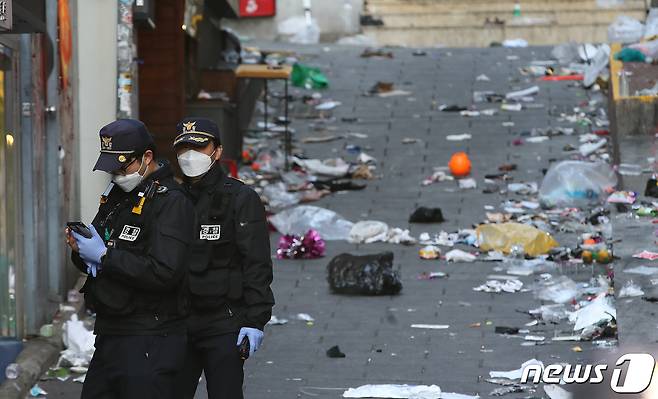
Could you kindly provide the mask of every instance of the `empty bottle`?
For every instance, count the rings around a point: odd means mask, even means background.
[[[514,6],[513,16],[516,17],[520,17],[521,15],[521,9],[520,0],[516,0]]]

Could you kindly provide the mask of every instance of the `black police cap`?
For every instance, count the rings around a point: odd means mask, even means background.
[[[213,120],[205,118],[187,117],[177,124],[176,136],[172,145],[175,147],[181,144],[187,144],[198,147],[204,147],[209,144],[210,140],[214,140],[217,145],[221,144],[220,132],[217,125]]]
[[[119,119],[101,128],[99,133],[101,142],[100,155],[93,170],[101,170],[109,173],[118,170],[131,160],[133,154],[142,152],[149,148],[154,148],[154,140],[142,121],[131,119]]]

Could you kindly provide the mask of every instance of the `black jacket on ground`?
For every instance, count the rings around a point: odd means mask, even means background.
[[[96,277],[88,276],[82,291],[85,295],[86,305],[97,313],[95,333],[113,335],[152,335],[185,333],[186,319],[189,313],[189,296],[187,284],[187,269],[185,263],[194,227],[194,208],[180,186],[173,179],[172,169],[166,161],[162,161],[156,171],[150,175],[132,192],[126,193],[119,187],[115,185],[100,206],[99,210],[92,223],[109,248],[102,260],[101,268]],[[72,252],[72,261],[82,271],[87,273],[87,267],[77,252]],[[139,194],[147,192],[140,214],[139,204],[142,198]]]
[[[240,181],[227,176],[218,164],[197,182],[183,184],[193,202],[196,210],[197,222],[194,240],[190,247],[189,270],[192,311],[189,321],[189,334],[194,337],[210,336],[236,332],[243,326],[263,330],[270,318],[275,299],[270,287],[273,277],[269,232],[264,207],[257,193]]]

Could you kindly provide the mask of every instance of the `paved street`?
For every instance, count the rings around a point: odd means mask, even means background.
[[[472,291],[492,274],[501,274],[491,262],[460,263],[420,260],[417,247],[381,243],[360,245],[330,241],[325,259],[275,261],[275,316],[291,320],[287,325],[267,327],[263,350],[246,363],[246,397],[252,399],[279,398],[339,398],[344,389],[370,383],[438,384],[443,391],[487,397],[498,386],[485,382],[490,370],[513,370],[532,357],[548,363],[577,362],[604,351],[588,342],[550,342],[554,334],[571,335],[571,324],[529,326],[532,335],[546,336],[545,345],[523,346],[523,335],[505,336],[493,333],[496,326],[522,327],[533,319],[526,312],[543,304],[531,292],[492,294]],[[578,146],[578,133],[588,133],[590,128],[558,121],[558,116],[589,100],[588,93],[568,82],[542,82],[535,103],[545,107],[471,118],[436,110],[440,104],[472,105],[472,91],[491,90],[501,94],[536,84],[517,70],[533,60],[550,58],[550,48],[508,49],[431,49],[426,56],[413,56],[413,49],[393,49],[394,59],[359,58],[362,49],[332,47],[326,52],[321,46],[306,48],[304,62],[321,67],[328,75],[331,87],[322,94],[343,104],[333,111],[335,133],[355,132],[367,134],[369,139],[353,138],[320,144],[299,144],[309,158],[354,157],[343,150],[345,144],[359,145],[378,160],[377,171],[384,177],[369,182],[365,190],[332,195],[312,204],[334,210],[351,221],[380,220],[396,227],[409,228],[416,238],[423,232],[455,231],[484,221],[486,204],[498,208],[508,195],[482,193],[482,188],[461,191],[453,181],[422,187],[421,181],[432,174],[432,167],[446,165],[453,151],[467,151],[473,162],[473,175],[482,187],[485,174],[498,173],[499,164],[518,163],[518,170],[511,173],[515,182],[540,182],[551,161],[567,158],[562,148],[567,144]],[[367,254],[393,250],[396,267],[400,269],[404,288],[399,296],[369,297],[332,295],[328,289],[326,267],[332,257],[341,253]],[[511,142],[526,130],[560,126],[576,128],[574,136],[558,136],[542,143],[514,146]],[[447,221],[440,225],[409,225],[408,218],[417,206],[441,207]],[[554,275],[564,274],[582,283],[606,271],[600,266],[567,266],[548,271]],[[82,385],[69,382],[41,382],[49,398],[77,398]],[[383,98],[361,95],[378,81],[395,82],[396,88],[412,92],[410,96]],[[308,129],[309,120],[293,120],[298,139],[319,134]],[[448,279],[418,280],[420,272],[448,272]],[[348,356],[343,359],[329,359],[324,352],[336,344]],[[423,330],[409,328],[413,324],[449,324],[447,330]],[[564,246],[576,246],[575,234],[561,234],[556,237]],[[446,135],[472,133],[471,141],[447,142]],[[308,313],[316,319],[313,326],[293,319],[297,313]],[[529,289],[537,276],[519,277]],[[420,139],[414,144],[401,144],[404,137]],[[342,117],[358,117],[358,123],[341,122]],[[510,398],[529,396],[527,392],[506,395]],[[478,104],[479,109],[494,108],[496,104]],[[476,81],[480,74],[486,74],[491,81]],[[272,245],[275,249],[279,234],[271,235]],[[202,384],[196,397],[206,398]],[[514,127],[503,126],[504,122],[514,122]],[[571,350],[578,344],[583,352]],[[544,396],[540,388],[536,396]]]

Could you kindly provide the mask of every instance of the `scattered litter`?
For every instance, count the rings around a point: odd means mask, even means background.
[[[475,291],[482,292],[495,293],[499,293],[503,292],[510,293],[514,293],[519,291],[523,288],[523,283],[519,280],[507,280],[503,282],[499,280],[489,280],[484,284],[480,286],[472,288]]]
[[[588,305],[578,310],[575,315],[576,319],[575,325],[573,329],[575,331],[581,330],[587,327],[604,322],[608,322],[616,318],[616,310],[611,303],[609,298],[604,294],[601,294]]]
[[[422,259],[430,260],[439,259],[441,255],[440,250],[438,247],[431,245],[423,247],[419,251],[419,257]]]
[[[644,295],[645,294],[643,290],[631,280],[629,280],[621,289],[619,293],[619,297],[621,298],[630,297],[639,297]]]
[[[339,346],[338,347],[337,345],[332,347],[326,351],[327,357],[332,358],[344,358],[346,357],[345,353],[341,352]]]
[[[511,92],[506,94],[505,98],[508,100],[517,99],[530,96],[539,93],[539,88],[538,86],[534,86],[527,89]]]
[[[467,189],[476,189],[477,187],[477,183],[475,179],[471,178],[466,178],[464,179],[460,179],[458,180],[459,188],[464,190]]]
[[[449,329],[449,325],[440,325],[420,324],[413,324],[412,323],[411,328],[422,329],[427,329],[438,330]]]
[[[575,161],[563,161],[551,167],[543,180],[539,193],[541,203],[549,208],[557,206],[564,207],[583,207],[597,205],[603,202],[608,191],[617,184],[617,177],[609,165],[602,163]]]
[[[38,385],[34,385],[30,390],[30,395],[31,397],[35,397],[46,396],[47,394],[48,393],[44,390],[37,384]]]
[[[520,380],[523,374],[525,368],[531,365],[539,365],[543,370],[544,366],[543,362],[539,361],[535,359],[530,359],[532,360],[527,361],[522,364],[521,368],[515,370],[507,371],[490,371],[489,374],[491,378],[504,378],[510,380]]]
[[[419,207],[411,214],[409,219],[409,223],[440,223],[444,222],[442,211],[440,208],[435,208]]]
[[[441,389],[435,385],[430,386],[396,385],[366,385],[356,388],[350,388],[341,395],[345,398],[374,398],[409,399],[442,399],[442,394]]]
[[[652,261],[658,259],[658,253],[644,250],[642,252],[632,255],[633,258],[648,260]]]
[[[273,216],[269,219],[272,224],[280,233],[285,234],[302,235],[310,230],[316,230],[326,240],[347,240],[354,224],[346,220],[336,213],[326,209],[318,207],[306,205],[302,205],[294,208],[287,209]]]
[[[483,74],[476,76],[476,81],[489,81],[491,80],[487,75]]]
[[[353,225],[353,226],[349,233],[348,241],[352,243],[365,243],[386,242],[394,244],[404,244],[408,245],[415,244],[416,240],[410,236],[409,230],[405,230],[398,228],[391,228],[385,223],[378,221],[360,221]]]
[[[357,256],[344,253],[333,258],[327,267],[329,286],[334,293],[352,295],[356,294],[365,295],[396,295],[402,290],[402,285],[399,272],[393,269],[393,252],[385,252],[380,254]]]
[[[69,320],[63,324],[62,340],[66,349],[61,352],[60,361],[64,360],[73,366],[88,366],[94,353],[95,336],[92,331],[86,329],[83,322],[79,320],[77,315],[73,314]]]
[[[269,325],[284,325],[288,323],[288,320],[286,319],[279,319],[277,316],[273,315],[272,314],[270,321],[266,324]]]
[[[296,319],[301,321],[310,322],[314,322],[315,320],[313,317],[308,314],[304,313],[300,313],[296,315]]]
[[[566,276],[560,276],[558,277],[544,282],[540,282],[535,290],[535,294],[538,299],[542,300],[555,302],[560,304],[569,302],[578,296],[579,292],[577,284],[573,280]]]
[[[473,137],[472,136],[471,134],[462,134],[458,135],[450,135],[446,136],[446,139],[449,141],[460,141],[469,140]]]
[[[479,247],[485,251],[495,250],[510,254],[514,246],[522,246],[525,253],[534,257],[546,253],[553,248],[559,246],[555,239],[548,234],[532,226],[516,223],[505,223],[501,224],[490,224],[480,225],[476,230]]]
[[[630,191],[616,191],[609,196],[607,200],[608,203],[619,204],[626,204],[630,205],[634,204],[637,199],[637,193]]]
[[[452,262],[473,262],[478,258],[472,254],[458,249],[454,249],[446,253],[445,257],[447,261]]]
[[[574,395],[567,391],[558,385],[550,384],[544,384],[543,389],[550,399],[572,399]]]

